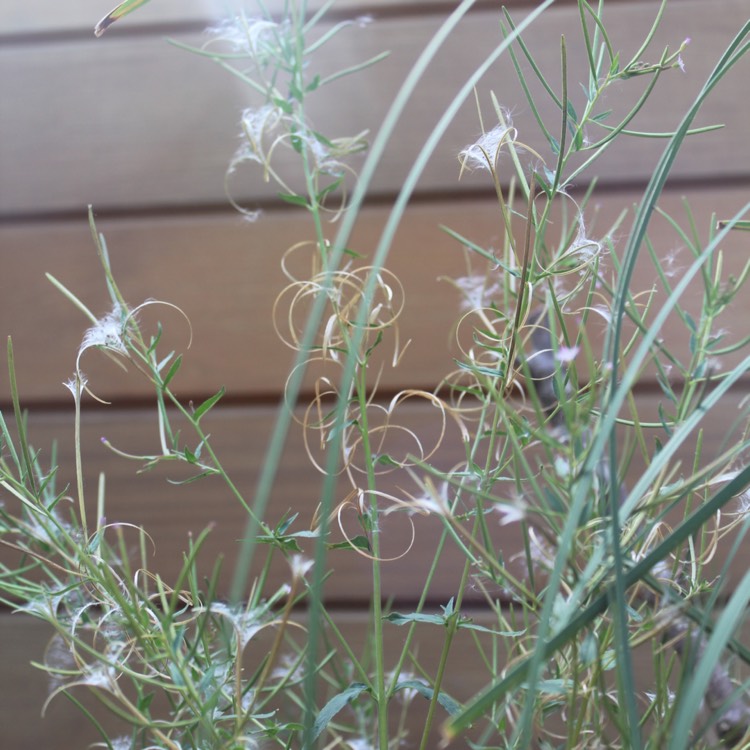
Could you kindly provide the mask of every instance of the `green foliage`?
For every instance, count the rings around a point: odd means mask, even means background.
[[[552,2],[541,3],[519,23],[502,10],[497,44],[451,99],[414,161],[370,259],[350,244],[352,229],[397,122],[436,54],[474,3],[458,3],[408,73],[357,175],[350,158],[367,148],[366,133],[334,137],[310,126],[308,102],[331,82],[371,66],[383,55],[327,73],[315,70],[313,55],[351,24],[321,24],[330,3],[308,16],[304,2],[288,1],[280,21],[259,2],[260,18],[238,17],[195,53],[205,56],[248,85],[261,101],[243,113],[243,142],[228,172],[251,165],[277,184],[280,202],[305,211],[311,225],[310,254],[309,278],[290,277],[270,324],[297,353],[257,487],[247,499],[222,466],[202,421],[224,396],[223,388],[197,406],[183,403],[176,392],[183,355],[161,351],[161,326],[149,336],[137,318],[142,306],[129,308],[117,286],[104,239],[89,219],[113,308],[98,320],[72,291],[49,279],[89,320],[68,386],[75,400],[76,489],[56,488],[56,466],[42,467],[31,443],[8,345],[13,424],[0,417],[0,541],[17,556],[0,569],[2,601],[49,623],[55,635],[44,668],[55,682],[50,699],[86,688],[129,727],[129,735],[110,739],[90,713],[108,748],[375,747],[386,750],[404,742],[420,716],[419,750],[435,746],[438,720],[444,740],[460,736],[471,748],[553,747],[562,738],[564,748],[707,746],[710,729],[727,745],[739,745],[750,724],[744,688],[724,666],[728,654],[747,665],[750,656],[736,634],[750,594],[747,575],[729,597],[729,570],[749,526],[746,507],[730,510],[750,485],[748,421],[744,410],[722,446],[704,453],[702,425],[750,369],[749,337],[732,338],[721,325],[750,273],[749,262],[737,276],[726,275],[721,247],[731,229],[747,229],[746,207],[733,218],[699,229],[689,205],[679,217],[659,208],[660,195],[684,139],[712,131],[691,123],[723,77],[749,49],[750,23],[739,30],[673,133],[636,130],[642,108],[681,61],[686,42],[643,63],[665,9],[663,2],[637,53],[626,62],[609,34],[604,4],[578,0],[579,38],[561,38],[559,91],[521,35]],[[160,451],[136,456],[108,446],[146,471],[162,464],[188,467],[188,481],[218,476],[248,514],[228,603],[217,596],[218,564],[208,574],[198,563],[208,530],[190,543],[174,583],[148,570],[148,530],[105,521],[105,484],[100,482],[95,523],[86,518],[80,440],[81,400],[90,390],[79,363],[90,348],[137,369],[154,386]],[[435,392],[407,390],[386,403],[366,374],[382,361],[399,362],[403,289],[386,265],[395,232],[421,173],[470,93],[491,103],[493,125],[461,152],[461,170],[486,170],[504,232],[500,250],[446,227],[466,254],[469,274],[450,283],[461,294],[455,366]],[[626,216],[595,236],[589,226],[595,181],[577,203],[570,189],[613,145],[623,138],[660,138],[666,145],[619,252],[616,243]],[[296,515],[273,519],[267,508],[306,371],[322,364],[339,372],[319,378],[301,424],[311,460],[324,474],[314,528],[298,529]],[[411,612],[396,612],[382,597],[383,521],[397,511],[420,545],[417,515],[431,515],[443,525],[419,600]],[[342,550],[369,560],[370,636],[359,653],[322,591]],[[481,77],[500,56],[509,55],[546,150],[531,150],[493,92],[479,94]],[[439,613],[427,607],[448,544],[463,557],[456,593]],[[678,281],[648,235],[654,220],[666,221],[684,245],[687,258]],[[421,436],[398,420],[398,406],[416,398],[437,410],[442,428]],[[484,671],[472,675],[476,696],[448,694],[446,676],[470,648]],[[663,393],[656,417],[640,413],[631,389],[650,368]],[[652,651],[653,696],[645,694],[631,664],[635,647]],[[633,107],[618,113],[602,103],[613,85],[638,87]],[[493,530],[497,520],[518,529],[521,559],[510,559]],[[464,460],[447,471],[438,459],[456,424]],[[484,625],[465,612],[464,596],[471,586],[485,598]],[[442,644],[433,666],[420,655],[419,635],[438,633]],[[633,289],[635,264],[649,259],[653,266],[654,288]],[[303,179],[299,186],[276,168],[281,150],[296,158]],[[568,57],[576,47],[586,59],[586,81],[569,82]],[[289,585],[269,587],[270,566],[281,556],[289,565]],[[337,536],[332,524],[345,512],[355,513],[359,533]],[[413,452],[398,453],[386,440],[389,432],[412,438]],[[705,566],[720,549],[726,559],[715,581]],[[539,97],[553,104],[557,120],[546,122]],[[112,11],[112,21],[143,3],[131,1]],[[696,459],[681,467],[677,453],[689,446]],[[634,487],[625,488],[621,478],[641,465]],[[258,550],[264,551],[260,571],[248,586]],[[712,610],[722,595],[728,602],[715,621]],[[394,648],[386,636],[395,630],[404,637]]]

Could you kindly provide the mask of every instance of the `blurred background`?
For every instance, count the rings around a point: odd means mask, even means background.
[[[180,397],[198,403],[224,385],[228,393],[210,420],[216,449],[239,486],[251,497],[292,356],[271,327],[273,303],[285,284],[279,263],[285,250],[313,235],[306,213],[278,200],[276,188],[252,165],[244,165],[227,179],[227,167],[238,146],[242,110],[259,102],[246,85],[208,59],[168,43],[167,38],[198,47],[206,42],[205,30],[238,9],[237,4],[207,0],[154,0],[95,39],[92,29],[115,0],[4,0],[0,7],[0,328],[13,338],[21,400],[30,413],[31,439],[44,460],[57,438],[62,481],[72,478],[73,403],[62,383],[72,375],[78,346],[89,321],[44,277],[50,272],[100,316],[109,310],[106,287],[86,218],[89,203],[107,243],[114,273],[129,304],[160,298],[180,307],[192,322],[192,343],[174,387]],[[443,278],[467,274],[462,247],[438,227],[444,224],[487,248],[501,245],[503,229],[487,172],[459,175],[458,153],[482,132],[476,104],[469,98],[428,165],[395,242],[388,266],[402,282],[406,303],[399,336],[411,342],[398,368],[384,368],[378,394],[386,401],[403,387],[433,389],[454,366],[452,331],[459,314],[459,295]],[[126,452],[146,453],[157,447],[156,415],[149,383],[135,372],[124,372],[96,353],[87,353],[83,366],[93,390],[111,405],[85,401],[83,437],[86,481],[93,488],[100,472],[107,472],[107,518],[144,525],[156,542],[155,566],[167,579],[175,574],[190,535],[215,525],[205,551],[207,570],[223,552],[226,581],[244,522],[244,512],[217,481],[175,487],[166,471],[136,474],[139,465],[114,455],[101,444],[102,435]],[[345,18],[361,18],[315,54],[315,64],[326,74],[389,50],[390,56],[373,68],[322,89],[308,112],[316,128],[332,138],[377,129],[408,69],[455,2],[448,0],[341,0],[328,15],[324,29]],[[378,171],[351,244],[359,254],[371,253],[412,161],[456,89],[499,41],[499,3],[479,1],[437,58],[415,96]],[[715,212],[728,219],[748,200],[750,179],[748,60],[742,61],[711,98],[696,124],[725,123],[724,130],[690,138],[674,169],[662,204],[682,219],[685,196],[705,237]],[[10,748],[80,748],[96,737],[74,708],[58,697],[40,720],[47,680],[28,663],[42,658],[50,632],[41,624],[5,610],[0,611],[0,745]],[[632,125],[643,131],[673,130],[748,12],[745,0],[672,0],[647,59],[657,60],[666,44],[675,50],[689,36],[684,70],[665,71],[654,98]],[[594,170],[599,183],[586,218],[590,236],[603,236],[622,210],[637,204],[665,142],[623,139]],[[585,78],[576,3],[560,0],[524,36],[553,85],[559,89],[559,37],[566,34],[572,93]],[[268,516],[272,522],[293,511],[309,524],[320,482],[297,433],[292,435]],[[477,89],[485,127],[494,126],[490,90],[511,114],[521,140],[550,160],[508,60],[501,59]],[[614,45],[627,57],[638,48],[659,7],[657,0],[610,1],[606,5]],[[414,549],[385,570],[384,590],[395,602],[416,600],[428,561],[431,524],[425,521]],[[349,610],[354,629],[367,606],[367,562],[349,555],[328,588],[329,598]],[[144,324],[164,323],[164,350],[185,350],[191,333],[181,315],[165,307],[143,313]],[[681,240],[665,221],[655,221],[650,234],[656,249],[679,268]],[[644,88],[637,80],[618,85],[604,106],[624,113]],[[448,552],[435,604],[452,597],[458,577]],[[428,433],[440,428],[429,409],[408,405],[405,418]],[[728,265],[740,269],[747,258],[747,240],[733,236],[726,247]],[[738,393],[709,427],[717,442],[743,394]],[[409,545],[410,530],[394,526],[388,540],[395,557]],[[645,409],[655,408],[658,394],[647,377],[636,392]],[[750,303],[744,302],[732,312],[738,333],[747,332]],[[250,224],[230,206],[226,190],[237,203],[262,215]],[[0,367],[0,409],[9,412],[8,375]],[[506,4],[517,21],[536,3],[511,0]],[[655,273],[644,264],[634,286],[650,288]],[[552,129],[560,119],[553,107],[541,108]],[[593,174],[583,175],[572,197],[582,196]],[[619,228],[619,238],[627,235],[628,219]]]

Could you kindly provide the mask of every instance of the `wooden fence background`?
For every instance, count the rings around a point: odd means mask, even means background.
[[[96,40],[91,29],[114,1],[5,0],[0,6],[0,318],[3,336],[13,336],[22,399],[30,411],[32,440],[45,456],[54,437],[59,440],[63,476],[71,477],[72,402],[62,383],[71,375],[86,319],[44,279],[50,271],[98,313],[107,312],[106,289],[86,223],[86,204],[94,204],[99,228],[106,236],[116,277],[130,303],[158,297],[181,307],[192,321],[194,342],[175,386],[182,397],[198,402],[224,385],[228,395],[210,422],[217,450],[242,490],[252,493],[291,356],[269,326],[273,301],[284,284],[278,261],[287,247],[310,237],[311,227],[302,211],[281,205],[257,171],[243,167],[232,182],[233,196],[264,213],[254,225],[244,222],[228,206],[224,190],[225,169],[237,145],[240,111],[253,100],[241,83],[205,59],[168,45],[165,36],[198,45],[224,4],[207,0],[156,0]],[[486,172],[458,178],[457,153],[480,133],[475,105],[468,100],[429,163],[394,244],[389,266],[403,283],[406,301],[400,336],[413,340],[399,368],[385,370],[379,389],[385,398],[405,387],[433,388],[452,366],[450,335],[458,310],[458,295],[441,277],[463,275],[466,265],[459,246],[437,227],[442,223],[485,245],[498,241],[502,230]],[[158,546],[155,565],[167,577],[174,574],[189,535],[215,524],[204,555],[207,565],[222,552],[229,572],[245,515],[216,481],[174,488],[162,472],[136,476],[136,465],[114,456],[100,444],[102,434],[126,452],[156,445],[155,415],[147,382],[133,373],[123,373],[93,354],[84,366],[95,391],[113,405],[85,408],[83,438],[88,487],[94,488],[99,471],[107,472],[108,518],[144,524]],[[377,127],[412,61],[455,3],[448,0],[342,0],[332,19],[373,14],[374,24],[345,31],[319,55],[323,71],[390,49],[392,54],[376,68],[325,89],[309,114],[319,129],[337,136]],[[728,218],[748,200],[750,177],[748,63],[746,59],[715,93],[696,124],[725,123],[723,131],[690,139],[674,168],[662,205],[678,214],[686,196],[705,236],[714,211]],[[412,102],[379,171],[351,244],[361,253],[371,252],[408,167],[454,91],[498,40],[499,3],[479,2],[441,53]],[[0,745],[10,748],[80,748],[96,737],[74,709],[58,698],[40,720],[47,682],[27,664],[41,658],[49,634],[41,624],[3,610],[0,614]],[[642,130],[667,131],[675,126],[747,13],[746,0],[672,0],[650,55],[692,38],[685,55],[686,70],[665,72],[656,97],[635,124]],[[623,209],[636,205],[665,142],[622,140],[595,170],[600,178],[588,227],[603,233]],[[565,34],[571,54],[570,81],[582,80],[584,62],[576,53],[577,4],[560,0],[524,36],[558,86],[559,35]],[[300,434],[291,436],[269,515],[275,519],[291,509],[307,521],[314,510],[320,479],[305,457]],[[478,91],[485,118],[491,117],[490,90],[511,110],[520,138],[548,158],[507,59],[502,59],[484,79]],[[616,47],[633,54],[658,9],[656,0],[607,1],[606,11]],[[413,552],[385,569],[384,591],[398,603],[418,598],[433,526],[426,522]],[[346,610],[352,628],[361,627],[367,600],[367,564],[345,557],[328,592]],[[720,443],[744,393],[737,391],[707,423],[707,444]],[[453,595],[458,578],[458,556],[448,552],[434,597],[437,605]],[[650,235],[664,257],[678,250],[682,242],[666,222],[655,221]],[[179,315],[163,314],[168,347],[183,348],[188,334]],[[623,112],[643,87],[622,83],[606,105]],[[726,243],[727,263],[739,269],[747,258],[747,241],[734,236]],[[745,297],[733,310],[728,325],[738,334],[747,330],[750,303]],[[428,408],[408,404],[405,418],[429,431],[435,417]],[[644,408],[655,410],[658,396],[648,377],[635,393]],[[408,542],[408,531],[394,525],[387,539],[397,552]],[[451,688],[462,699],[474,690],[465,672]],[[649,288],[655,275],[644,262],[634,286]],[[0,408],[9,408],[8,378],[0,367]],[[518,19],[536,3],[510,0],[507,4]]]

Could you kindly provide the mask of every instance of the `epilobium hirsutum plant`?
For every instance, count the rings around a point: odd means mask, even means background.
[[[663,76],[680,75],[687,39],[657,55],[650,50],[665,4],[632,59],[619,55],[607,30],[605,3],[578,2],[580,34],[560,41],[561,86],[555,88],[521,35],[550,4],[547,0],[519,22],[501,12],[497,46],[463,84],[423,143],[370,258],[349,245],[352,229],[398,118],[433,57],[473,4],[460,2],[409,71],[358,172],[351,157],[365,149],[366,134],[326,133],[311,126],[308,101],[333,80],[378,62],[376,57],[325,75],[316,72],[315,52],[352,24],[322,25],[328,5],[309,15],[303,0],[289,0],[278,18],[259,7],[212,29],[201,53],[247,84],[257,101],[241,114],[241,142],[228,170],[228,190],[250,168],[278,185],[282,200],[307,212],[311,236],[279,258],[290,283],[279,293],[270,324],[297,354],[258,485],[250,500],[239,491],[214,451],[201,419],[220,401],[222,390],[198,406],[184,405],[171,388],[182,357],[162,352],[160,332],[147,335],[117,289],[104,240],[91,225],[112,300],[112,311],[99,319],[71,292],[52,280],[90,319],[70,386],[80,424],[80,402],[90,388],[79,366],[83,352],[94,347],[139,369],[155,386],[161,452],[135,457],[149,467],[164,461],[187,463],[196,477],[219,475],[248,513],[248,525],[228,601],[217,598],[217,571],[200,571],[196,561],[205,533],[192,542],[177,580],[168,583],[148,570],[148,531],[105,520],[105,481],[100,482],[96,519],[86,517],[79,441],[73,503],[30,447],[9,354],[16,437],[2,420],[0,539],[20,555],[0,579],[6,602],[50,623],[55,632],[44,666],[53,680],[52,697],[85,685],[130,728],[115,739],[101,729],[103,747],[116,748],[351,748],[435,747],[440,739],[473,748],[582,747],[662,748],[746,746],[750,721],[745,684],[733,678],[728,657],[747,663],[750,654],[734,634],[750,595],[750,575],[727,592],[728,571],[747,532],[747,419],[741,413],[734,436],[707,458],[702,455],[702,421],[750,367],[747,343],[722,333],[722,316],[750,274],[725,275],[720,245],[742,214],[699,230],[687,205],[682,218],[665,215],[657,202],[683,140],[713,128],[691,129],[695,115],[725,74],[749,48],[750,23],[739,30],[673,133],[641,133],[637,116]],[[457,280],[456,368],[433,391],[407,390],[384,402],[368,373],[381,364],[396,367],[406,353],[397,331],[405,295],[386,263],[396,228],[422,171],[449,124],[474,91],[483,134],[460,153],[458,171],[483,170],[495,192],[503,233],[499,250],[445,227],[467,258],[468,274]],[[595,228],[588,206],[596,185],[574,200],[571,188],[617,140],[636,137],[664,139],[665,149],[638,207],[607,229]],[[414,514],[433,514],[443,525],[416,607],[404,614],[383,601],[383,519],[396,511],[413,530],[413,547],[422,542]],[[298,529],[294,517],[273,518],[267,507],[288,430],[303,429],[310,458],[323,474],[319,509],[312,529]],[[372,605],[369,643],[362,654],[321,594],[333,548],[347,549],[370,560]],[[493,92],[481,90],[481,76],[501,54],[510,56],[545,147],[535,149]],[[455,594],[436,611],[428,608],[439,561],[449,544],[459,550],[464,562]],[[398,422],[396,406],[419,399],[437,410],[441,428],[425,436]],[[673,226],[685,248],[679,272],[648,235],[655,214]],[[655,373],[663,396],[657,415],[642,414],[630,390],[646,367]],[[448,691],[450,656],[475,654],[474,695]],[[639,87],[635,105],[620,114],[602,109],[605,92],[614,84]],[[640,254],[653,262],[656,283],[649,289],[632,288],[634,266]],[[442,634],[438,665],[431,667],[420,657],[420,639],[428,630]],[[586,81],[568,81],[568,50],[574,42],[587,63]],[[269,589],[268,567],[280,555],[289,562],[289,584]],[[466,616],[463,603],[470,588],[487,602],[481,624]],[[667,318],[685,327],[688,357],[662,333]],[[649,685],[634,678],[635,649],[651,655]],[[517,527],[521,546],[507,551],[498,542],[497,526]],[[336,531],[344,511],[356,514],[358,532]],[[144,0],[130,0],[101,22],[99,31]],[[386,648],[386,630],[398,627],[405,635],[396,651]],[[313,379],[312,399],[298,411],[305,374]],[[247,585],[259,544],[266,550],[259,574]],[[553,103],[557,121],[542,118],[539,95]],[[685,468],[676,458],[681,446],[691,446],[695,461]],[[719,550],[725,562],[718,575],[704,567]],[[392,435],[406,436],[414,448],[397,451]],[[634,484],[623,481],[630,465],[641,466]],[[250,218],[262,221],[252,207],[236,206]],[[442,455],[461,456],[447,471]],[[303,256],[310,272],[292,272]]]

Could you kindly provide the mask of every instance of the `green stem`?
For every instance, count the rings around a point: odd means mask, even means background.
[[[8,336],[7,345],[7,352],[10,388],[15,420],[22,454],[24,467],[19,478],[24,486],[28,486],[32,493],[36,496],[36,485],[33,464],[29,450],[28,442],[25,430],[25,425],[20,403],[19,393],[16,380],[14,355],[11,336]]]
[[[382,591],[380,534],[375,475],[367,409],[366,365],[359,369],[357,384],[357,400],[359,408],[359,432],[362,442],[364,463],[367,468],[367,486],[370,497],[369,514],[369,526],[371,541],[372,563],[372,608],[373,644],[375,660],[375,694],[378,707],[378,734],[380,750],[388,750],[388,696],[385,684],[385,666],[383,632]]]
[[[75,389],[74,398],[75,406],[74,429],[75,461],[75,469],[80,519],[84,539],[88,538],[86,510],[84,498],[83,479],[83,471],[81,449],[81,406],[82,385],[78,371],[74,376],[74,385]]]
[[[454,609],[446,625],[446,633],[435,679],[433,683],[433,691],[429,706],[420,744],[419,750],[426,750],[430,732],[432,726],[445,673],[446,666],[452,644],[460,622],[460,612],[464,593],[467,583],[470,570],[470,561],[466,558],[463,569],[455,600]],[[476,534],[479,523],[479,515],[476,516],[473,534]]]

